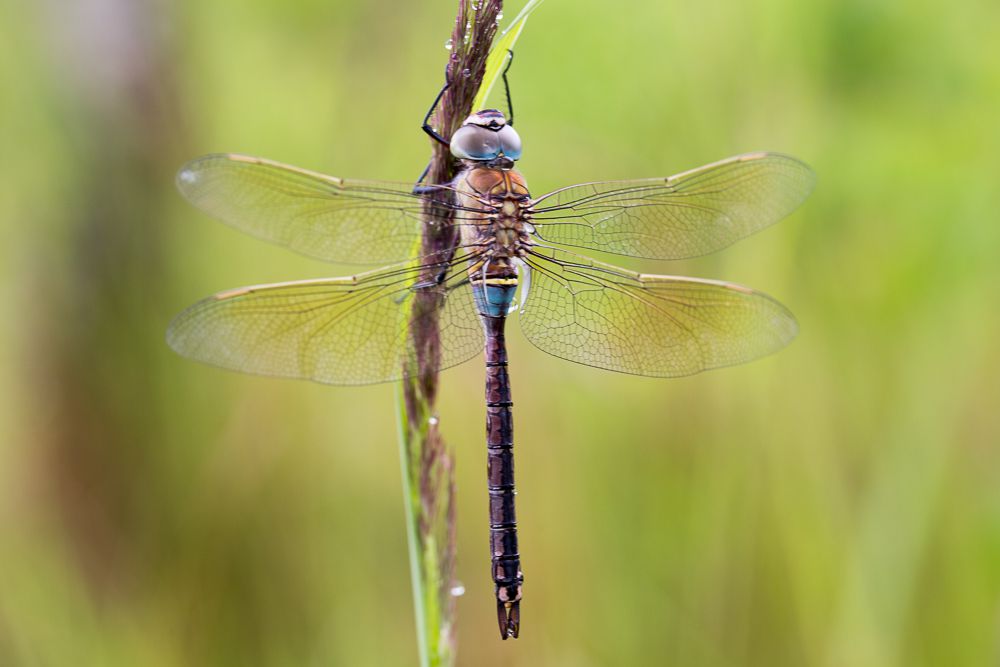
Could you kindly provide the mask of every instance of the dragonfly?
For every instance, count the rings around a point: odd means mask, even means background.
[[[233,154],[208,155],[189,162],[178,173],[177,184],[184,197],[202,211],[242,231],[309,256],[333,262],[389,265],[350,276],[251,286],[225,291],[197,302],[175,318],[168,329],[168,345],[185,357],[233,370],[341,385],[358,385],[400,380],[413,363],[413,331],[433,323],[439,330],[438,366],[444,370],[484,352],[491,561],[501,639],[518,637],[523,583],[515,510],[512,403],[505,335],[507,318],[516,317],[527,341],[550,355],[589,366],[640,376],[677,377],[750,361],[781,349],[797,335],[797,322],[787,307],[760,291],[729,282],[636,272],[588,257],[581,250],[656,260],[676,260],[710,254],[777,222],[798,207],[814,187],[814,174],[805,163],[786,155],[762,152],[736,156],[668,177],[583,183],[533,197],[515,163],[523,156],[520,136],[499,110],[487,109],[471,114],[447,142],[461,170],[450,184],[434,186],[342,179],[264,159]],[[429,229],[446,234],[444,249],[426,251],[420,240]],[[430,299],[435,309],[413,307],[421,299]]]

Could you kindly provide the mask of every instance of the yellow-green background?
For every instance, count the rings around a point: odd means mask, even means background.
[[[801,335],[786,351],[751,365],[672,382],[621,376],[549,358],[510,332],[522,547],[526,577],[521,640],[499,643],[489,580],[481,366],[475,362],[443,374],[441,420],[458,462],[459,575],[468,592],[459,602],[459,665],[820,665],[832,667],[998,664],[1000,650],[1000,5],[990,0],[933,3],[847,0],[735,2],[548,0],[532,18],[518,47],[513,79],[517,124],[526,146],[521,165],[535,193],[584,180],[665,175],[743,151],[766,149],[796,154],[815,166],[819,188],[791,219],[714,257],[644,268],[745,282],[779,297],[800,317]],[[229,374],[175,357],[162,337],[170,316],[205,293],[249,283],[347,273],[236,233],[189,208],[173,190],[172,174],[184,160],[209,151],[241,151],[348,177],[405,180],[417,177],[429,153],[418,122],[440,84],[455,2],[336,2],[331,0],[11,1],[0,14],[0,666],[134,666],[410,665],[416,657],[391,386],[339,388]]]

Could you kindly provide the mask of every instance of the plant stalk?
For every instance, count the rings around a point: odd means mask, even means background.
[[[447,220],[446,224],[424,225],[419,254],[426,267],[418,282],[432,287],[413,290],[408,328],[409,350],[398,395],[399,443],[418,648],[421,667],[453,666],[456,653],[456,625],[455,568],[456,546],[454,461],[440,433],[436,410],[442,344],[438,319],[447,295],[438,278],[439,265],[452,259],[459,240],[456,227]],[[459,0],[446,69],[446,87],[431,121],[440,136],[450,137],[472,111],[472,105],[482,82],[503,0]],[[448,184],[456,176],[457,165],[447,146],[432,140],[432,157],[425,184]],[[441,220],[441,207],[434,207],[435,220]]]

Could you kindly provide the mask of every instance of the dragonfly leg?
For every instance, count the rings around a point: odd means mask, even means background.
[[[439,287],[443,282],[445,277],[446,271],[442,271],[440,274],[436,274],[433,279],[420,281],[415,283],[410,287],[411,291],[417,291]],[[403,301],[406,297],[399,297],[399,302]]]
[[[450,86],[450,81],[447,77],[447,68],[446,71],[446,81],[434,100],[424,119],[421,129],[433,139],[447,147],[450,147],[450,142],[443,137],[431,126],[430,121],[444,93]]]
[[[433,160],[430,160],[416,181],[412,193],[418,195],[432,193],[436,188],[433,186],[422,185],[431,167]]]
[[[416,291],[440,287],[445,282],[455,254],[455,250],[453,247],[448,254],[447,257],[438,262],[425,264],[424,268],[429,269],[436,269],[436,271],[427,278],[416,282],[411,286],[411,291]],[[440,252],[435,255],[440,256]]]
[[[508,115],[506,121],[508,125],[513,126],[514,122],[514,114],[512,106],[509,82],[508,81],[507,74],[513,64],[514,53],[512,49],[508,49],[509,57],[508,61],[502,73],[502,78],[504,83],[506,100],[508,109]]]

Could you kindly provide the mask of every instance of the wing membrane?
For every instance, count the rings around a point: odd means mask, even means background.
[[[203,156],[188,163],[178,173],[177,184],[180,191],[190,202],[208,214],[236,228],[306,255],[330,261],[353,263],[380,263],[404,260],[412,254],[420,237],[421,226],[426,219],[446,216],[451,207],[446,203],[434,203],[434,210],[425,210],[425,198],[412,193],[413,184],[345,180],[263,159],[231,154]]]
[[[666,178],[601,182],[571,186],[540,197],[534,202],[534,225],[538,236],[544,240],[569,246],[589,248],[615,254],[655,259],[681,259],[715,252],[780,220],[799,206],[813,188],[815,177],[809,166],[794,158],[774,153],[756,153],[734,157]]]
[[[422,268],[409,265],[341,278],[300,281],[251,287],[221,293],[198,302],[177,316],[168,329],[167,343],[183,356],[229,369],[266,375],[308,379],[328,384],[347,385],[367,384],[400,379],[405,355],[412,353],[408,333],[423,324],[418,309],[411,307],[418,291],[412,287]],[[444,299],[439,312],[442,369],[466,361],[482,349],[483,337],[469,289],[463,285],[460,271],[442,285],[422,289],[433,299]]]
[[[765,294],[734,284],[692,278],[638,274],[561,250],[535,248],[528,261],[533,270],[527,304],[520,318],[521,329],[532,344],[555,356],[590,366],[631,374],[660,377],[682,376],[749,361],[777,351],[793,339],[798,329],[794,317],[785,307]]]

